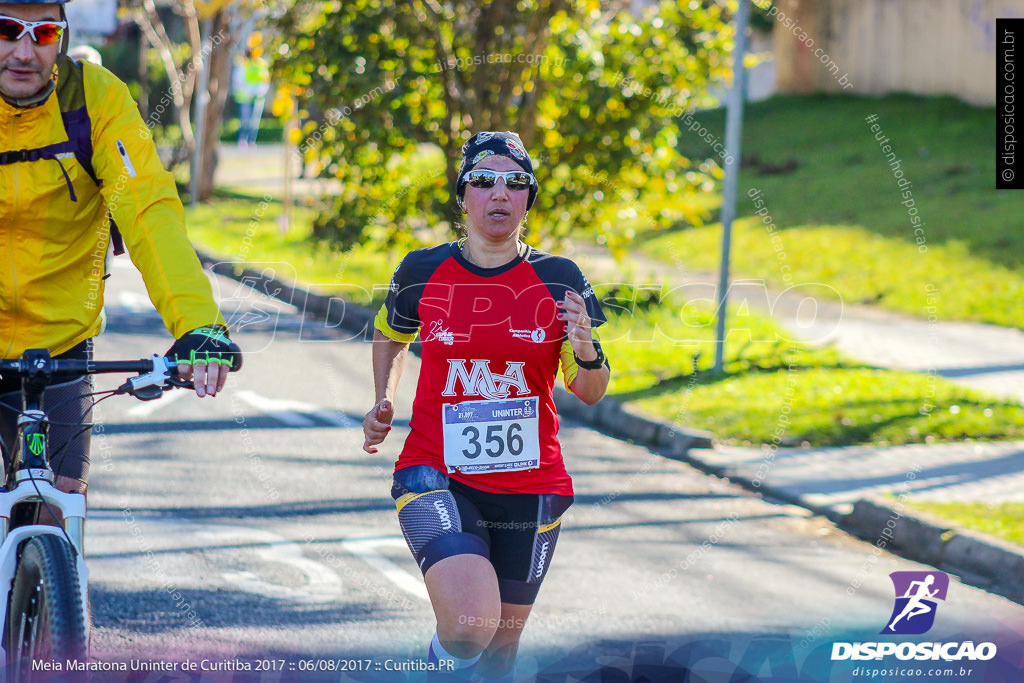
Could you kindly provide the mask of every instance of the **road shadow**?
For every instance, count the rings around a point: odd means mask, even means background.
[[[908,483],[907,473],[913,466],[916,476],[909,484],[909,490],[915,493],[929,492],[974,484],[985,487],[985,481],[1013,477],[1024,474],[1024,449],[989,459],[981,459],[922,467],[916,455],[913,463],[908,459],[904,468],[888,473],[871,476],[836,479],[807,479],[788,486],[801,493],[838,494],[872,488],[889,487],[894,489]],[[777,464],[782,467],[789,458],[812,455],[813,451],[801,454],[778,454]]]

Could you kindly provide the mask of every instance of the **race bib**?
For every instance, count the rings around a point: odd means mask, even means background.
[[[458,471],[464,474],[517,471],[538,468],[540,464],[538,397],[474,401],[443,405],[443,424],[444,458],[449,473]]]

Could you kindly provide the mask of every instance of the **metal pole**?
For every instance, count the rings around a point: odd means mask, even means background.
[[[193,56],[193,65],[200,69],[196,86],[199,96],[196,101],[195,112],[195,127],[194,146],[190,169],[190,206],[194,207],[198,204],[199,184],[203,166],[203,159],[206,111],[209,101],[209,67],[208,58],[212,50],[210,45],[212,29],[212,19],[207,19],[200,25],[201,37],[201,54]]]
[[[284,178],[282,206],[282,212],[279,223],[281,233],[287,233],[290,229],[292,222],[292,212],[294,201],[294,179],[292,165],[292,158],[297,152],[290,141],[292,137],[291,133],[299,123],[299,107],[297,99],[293,99],[293,106],[284,127],[284,158],[283,162]],[[298,164],[304,163],[300,157]]]
[[[745,82],[744,56],[746,51],[746,31],[748,22],[749,0],[739,0],[736,22],[736,35],[733,56],[733,84],[727,95],[727,114],[725,144],[727,155],[725,161],[725,178],[721,211],[723,231],[720,275],[718,287],[718,305],[717,309],[715,362],[713,372],[720,375],[724,370],[724,352],[726,333],[727,304],[729,283],[729,266],[732,223],[736,213],[736,199],[740,161]]]

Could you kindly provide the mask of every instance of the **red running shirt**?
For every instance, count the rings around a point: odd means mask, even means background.
[[[534,469],[471,474],[452,472],[449,476],[472,487],[491,492],[572,495],[572,482],[564,466],[557,434],[560,425],[552,397],[559,362],[568,388],[578,370],[556,305],[570,288],[584,299],[594,329],[607,320],[587,279],[573,261],[525,246],[517,258],[498,268],[479,268],[465,259],[457,242],[409,252],[395,271],[387,297],[375,320],[375,327],[391,340],[409,343],[422,336],[422,363],[410,424],[411,430],[396,465],[396,470],[425,464],[446,473],[442,419],[444,406],[470,401],[537,396],[540,466]]]

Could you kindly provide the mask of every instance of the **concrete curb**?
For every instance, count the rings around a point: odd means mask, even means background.
[[[351,332],[362,333],[366,339],[372,338],[372,322],[376,312],[371,309],[354,304],[341,298],[318,294],[267,275],[265,271],[259,271],[247,268],[238,268],[235,263],[197,252],[202,265],[213,273],[241,282],[285,303],[295,306],[304,312],[306,316],[326,322]]]
[[[606,398],[594,406],[586,405],[564,389],[556,386],[554,399],[560,416],[571,418],[589,425],[602,432],[623,440],[658,449],[662,454],[675,459],[683,459],[691,448],[712,448],[712,436],[709,432],[655,421],[610,398]]]
[[[687,463],[704,472],[722,477],[750,491],[807,509],[836,523],[846,531],[908,558],[960,576],[965,582],[1024,604],[1024,552],[1012,545],[962,529],[956,529],[920,514],[910,516],[880,500],[862,499],[855,504],[852,512],[845,515],[811,503],[802,496],[762,483],[755,487],[751,479],[730,468],[714,465],[691,455],[691,449],[713,448],[713,435],[708,432],[655,421],[610,398],[605,398],[595,406],[587,406],[560,387],[556,387],[555,402],[560,415],[574,419],[612,436],[656,449],[664,456]],[[371,339],[376,311],[335,297],[317,294],[251,269],[238,269],[232,263],[199,252],[200,262],[214,273],[261,288],[265,293],[302,309],[306,315]],[[419,354],[418,341],[411,350]]]
[[[861,538],[913,560],[927,564],[960,577],[965,582],[1003,596],[1017,603],[1024,604],[1024,551],[1011,544],[954,526],[918,512],[911,516],[905,514],[903,503],[891,504],[880,499],[862,499],[855,504],[853,510],[840,520],[840,526]]]

